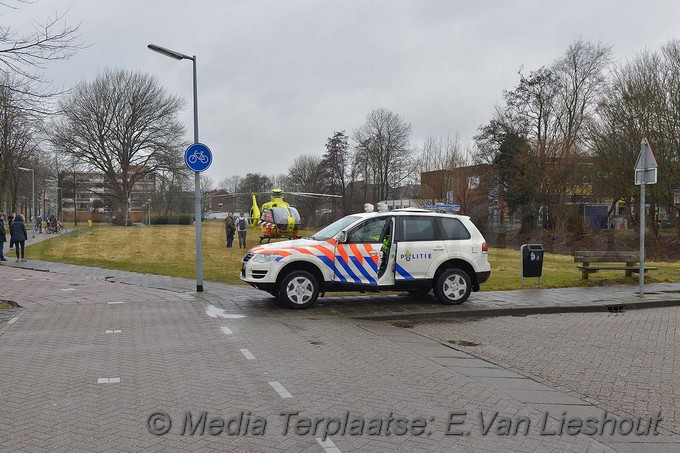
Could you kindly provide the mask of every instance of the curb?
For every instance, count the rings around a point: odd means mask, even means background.
[[[417,320],[421,322],[442,321],[453,319],[500,317],[507,316],[524,316],[540,314],[579,313],[592,313],[596,312],[613,313],[621,313],[627,310],[635,310],[651,308],[663,308],[680,306],[680,298],[671,300],[661,300],[645,302],[625,302],[596,305],[558,306],[516,308],[508,308],[474,309],[463,311],[435,312],[406,314],[399,315],[393,314],[380,315],[352,316],[353,319],[381,321],[412,321]]]

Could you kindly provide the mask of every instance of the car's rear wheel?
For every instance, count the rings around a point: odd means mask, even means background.
[[[466,272],[460,269],[451,268],[446,270],[440,275],[435,284],[435,294],[439,301],[445,304],[454,305],[465,303],[471,293],[472,287],[470,278]]]
[[[289,307],[297,309],[307,308],[314,304],[318,297],[319,293],[319,284],[316,278],[309,272],[299,270],[291,272],[284,277],[279,288],[279,300]]]

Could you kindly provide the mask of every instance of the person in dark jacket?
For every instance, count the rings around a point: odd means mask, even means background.
[[[7,261],[7,260],[4,256],[4,244],[7,240],[6,235],[5,225],[4,222],[5,218],[3,214],[0,214],[0,261]]]
[[[16,215],[13,211],[8,217],[8,225],[7,223],[8,228],[11,228],[11,225]],[[10,239],[9,244],[10,242],[9,248],[12,249],[13,247],[13,242],[10,236]]]
[[[23,219],[22,215],[16,215],[16,216],[10,226],[11,242],[15,244],[15,249],[17,258],[16,262],[24,262],[28,261],[24,258],[25,241],[27,240],[27,233]]]
[[[230,212],[225,220],[225,230],[227,243],[226,246],[227,248],[231,248],[232,246],[236,228],[233,216],[233,213]]]

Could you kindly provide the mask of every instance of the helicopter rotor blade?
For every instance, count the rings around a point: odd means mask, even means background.
[[[342,196],[340,195],[326,194],[317,193],[297,192],[286,192],[289,194],[299,196],[303,196],[314,198],[342,198]]]
[[[317,198],[342,198],[341,195],[328,194],[320,193],[296,192],[291,192],[281,191],[274,196],[290,195],[306,197]],[[213,198],[229,198],[245,196],[250,197],[253,195],[259,196],[268,195],[272,195],[271,191],[267,192],[261,192],[239,193],[232,193],[216,195],[213,195]]]
[[[253,194],[247,193],[228,193],[226,194],[222,194],[212,195],[212,198],[226,198],[242,196],[250,196]]]

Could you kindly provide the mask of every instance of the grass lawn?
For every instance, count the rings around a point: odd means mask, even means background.
[[[34,259],[180,277],[195,278],[195,226],[164,225],[145,227],[118,227],[96,224],[91,230],[83,229],[31,245],[27,247],[27,259]],[[202,225],[203,253],[203,280],[227,283],[243,284],[238,277],[241,259],[246,251],[238,248],[235,237],[235,248],[227,249],[223,221],[204,221]],[[550,288],[626,283],[636,285],[639,277],[625,278],[623,271],[603,271],[591,275],[587,282],[582,281],[580,272],[576,267],[572,256],[551,254],[545,254],[543,272],[543,287]],[[520,255],[518,250],[492,248],[489,254],[492,270],[491,279],[482,286],[482,290],[507,290],[520,288]],[[645,282],[680,282],[680,262],[650,262],[649,265],[657,266],[660,270],[651,272]],[[250,229],[247,238],[248,248],[258,245],[258,233]],[[525,279],[525,288],[539,287],[536,278]]]

